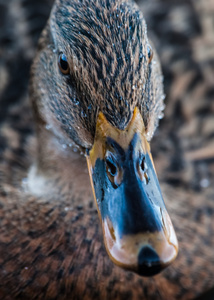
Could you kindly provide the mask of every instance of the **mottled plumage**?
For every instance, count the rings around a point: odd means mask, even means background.
[[[180,253],[174,264],[161,274],[151,279],[143,279],[132,273],[121,270],[113,265],[107,256],[103,245],[97,214],[93,206],[92,195],[82,192],[85,186],[87,191],[86,175],[80,178],[80,194],[72,195],[70,187],[62,185],[63,179],[60,172],[53,174],[57,179],[57,192],[39,198],[31,195],[25,191],[27,173],[35,158],[37,150],[29,104],[26,98],[26,84],[20,87],[19,82],[26,82],[26,75],[20,76],[20,70],[27,72],[32,54],[34,32],[44,18],[43,13],[47,15],[45,4],[37,1],[33,5],[18,0],[1,4],[3,15],[1,22],[6,25],[0,37],[1,43],[7,51],[5,62],[0,64],[1,77],[0,86],[1,97],[0,166],[0,214],[1,218],[0,249],[0,298],[9,300],[20,299],[152,299],[193,299],[213,286],[214,209],[213,200],[213,159],[211,154],[209,160],[200,159],[200,154],[193,149],[203,149],[204,141],[208,148],[212,130],[208,116],[212,110],[213,83],[209,81],[212,64],[212,56],[207,54],[213,44],[211,38],[207,39],[208,17],[213,18],[213,12],[210,1],[189,2],[153,1],[145,3],[148,10],[147,18],[154,25],[158,21],[157,33],[159,40],[162,60],[164,64],[166,83],[173,81],[169,90],[170,100],[166,113],[167,117],[162,125],[162,129],[153,144],[153,150],[156,154],[157,169],[162,181],[167,181],[175,185],[162,184],[166,198],[166,203],[172,217],[180,244]],[[211,187],[202,188],[198,182],[206,176],[210,181]],[[38,23],[28,20],[30,14],[41,17]],[[61,154],[67,152],[64,141],[60,141]],[[21,31],[19,25],[11,29],[12,24],[18,25],[20,20],[27,31]],[[62,167],[67,165],[67,159],[54,162]],[[175,27],[177,18],[182,26]],[[190,156],[190,160],[186,159],[186,153]],[[196,122],[200,126],[193,126]],[[76,157],[79,165],[79,156]]]
[[[50,19],[41,39],[39,49],[32,73],[33,82],[31,92],[32,98],[41,111],[48,108],[49,114],[43,113],[42,118],[45,123],[50,125],[55,131],[62,130],[69,144],[69,139],[74,140],[80,147],[91,148],[95,132],[96,121],[98,112],[102,111],[108,120],[119,129],[125,129],[132,116],[134,108],[138,106],[142,114],[148,134],[148,139],[151,139],[163,109],[163,98],[162,77],[156,53],[150,63],[150,58],[153,54],[148,41],[145,21],[142,14],[132,1],[123,2],[119,1],[56,1],[52,11]],[[70,68],[70,74],[62,77],[57,66],[58,58],[60,51],[66,54]],[[55,122],[53,127],[52,122]]]

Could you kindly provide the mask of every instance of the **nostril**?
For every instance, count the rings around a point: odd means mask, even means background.
[[[117,173],[117,168],[114,162],[109,159],[106,159],[106,161],[107,171],[112,175],[110,176],[115,176]]]
[[[148,184],[150,179],[149,178],[148,173],[148,169],[147,165],[145,161],[145,156],[142,157],[141,156],[137,164],[138,173],[141,180],[146,184]]]
[[[105,166],[107,175],[111,183],[115,189],[121,184],[122,180],[122,174],[121,169],[118,165],[116,161],[116,159],[112,154],[107,151],[105,159]]]
[[[158,274],[164,267],[164,266],[161,262],[159,257],[155,250],[149,246],[144,246],[141,250],[138,256],[138,273],[143,276],[152,276]]]
[[[144,156],[141,160],[140,165],[142,171],[145,172],[145,158]]]

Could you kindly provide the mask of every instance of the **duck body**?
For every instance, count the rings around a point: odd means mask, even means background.
[[[101,107],[107,121],[123,130],[133,117],[126,112],[111,114],[101,99],[102,92],[106,90],[102,85],[96,99],[96,104],[91,107],[91,114],[83,115],[91,103],[94,79],[87,68],[76,68],[76,83],[82,82],[83,74],[88,74],[83,78],[89,78],[88,87],[84,89],[86,95],[80,90],[77,97],[65,97],[65,105],[59,104],[56,96],[63,95],[70,92],[64,82],[58,69],[58,60],[59,52],[51,41],[49,28],[50,20],[41,38],[39,49],[32,71],[31,93],[37,125],[37,139],[29,140],[22,153],[16,153],[12,148],[4,152],[0,167],[2,175],[1,196],[1,214],[2,218],[1,235],[1,299],[8,299],[191,299],[212,285],[212,270],[213,260],[212,249],[213,241],[209,233],[213,229],[209,222],[209,213],[214,212],[212,201],[207,201],[208,210],[201,210],[200,227],[195,221],[193,212],[201,207],[201,198],[197,195],[193,201],[188,201],[181,190],[174,191],[168,187],[167,207],[174,217],[174,223],[181,246],[181,254],[172,266],[153,278],[143,278],[131,272],[120,269],[110,261],[104,248],[100,226],[93,200],[85,158],[71,149],[77,144],[81,150],[92,147],[96,129],[95,116],[98,117],[97,107]],[[155,122],[149,123],[149,111],[157,119],[162,109],[162,90],[157,98],[150,98],[150,109],[144,111],[146,105],[142,105],[141,110],[147,132],[152,134],[156,126]],[[5,127],[4,132],[9,144],[13,144],[19,132]],[[191,257],[195,252],[202,253],[200,263],[195,265]],[[208,247],[203,248],[200,240],[202,227],[204,228],[203,239]],[[109,84],[113,91],[117,86],[113,79]],[[23,126],[32,127],[31,119]],[[132,82],[129,89],[130,93],[136,84]],[[188,236],[182,235],[188,226]],[[54,66],[56,72],[51,71],[48,66]],[[84,129],[78,135],[78,126]],[[185,211],[191,211],[190,215],[185,217]],[[52,11],[57,16],[57,6]],[[82,13],[75,7],[74,13]],[[158,80],[161,80],[161,74],[158,70]],[[190,236],[194,240],[189,247]],[[154,104],[159,102],[160,101],[157,109]],[[129,99],[138,100],[137,96]],[[17,143],[24,143],[20,138]],[[60,114],[55,114],[58,108]],[[203,280],[206,273],[207,280]],[[66,10],[67,6],[61,6]],[[12,154],[13,160],[9,159]]]
[[[114,265],[107,255],[103,242],[102,233],[92,194],[88,194],[84,199],[77,195],[76,199],[71,197],[70,190],[64,188],[61,192],[59,201],[58,194],[51,197],[36,197],[24,192],[21,182],[28,176],[28,169],[32,162],[32,156],[26,161],[28,154],[24,151],[24,157],[11,149],[10,154],[16,162],[7,159],[8,163],[1,163],[1,176],[3,180],[1,187],[1,246],[0,250],[1,258],[1,286],[1,299],[122,299],[126,298],[135,299],[193,299],[213,286],[212,267],[212,240],[209,233],[210,227],[210,214],[213,210],[212,201],[207,201],[207,209],[203,209],[201,196],[194,195],[194,200],[179,189],[175,191],[166,184],[164,188],[168,195],[174,196],[173,201],[166,197],[166,204],[170,213],[175,215],[173,221],[178,237],[180,245],[180,253],[175,262],[159,275],[152,278],[141,277],[131,272],[125,271]],[[205,248],[201,242],[202,235],[206,246]],[[196,222],[196,211],[200,216]],[[200,259],[194,260],[198,252]],[[12,143],[7,135],[7,141]],[[19,133],[14,130],[14,135]],[[184,236],[183,232],[189,232]],[[188,243],[191,238],[192,244]]]

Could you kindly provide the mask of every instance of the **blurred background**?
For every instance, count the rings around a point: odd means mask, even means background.
[[[182,255],[186,257],[183,261],[178,261],[178,269],[188,266],[191,273],[183,278],[198,276],[198,280],[204,280],[204,290],[210,289],[214,284],[214,164],[214,0],[155,0],[143,1],[137,1],[143,13],[148,25],[148,34],[159,54],[164,76],[165,90],[166,97],[165,102],[166,106],[164,119],[160,121],[160,125],[152,141],[152,150],[160,183],[166,198],[166,203],[177,231]],[[28,101],[28,86],[30,65],[35,54],[38,38],[48,18],[53,1],[47,0],[0,0],[0,146],[0,155],[7,153],[8,162],[12,165],[15,159],[14,154],[20,156],[23,151],[23,143],[33,131],[33,126],[30,107]],[[191,284],[177,277],[171,271],[171,277],[174,282],[181,280],[181,284],[188,290]],[[211,291],[199,299],[214,299],[214,295]],[[15,132],[22,133],[23,141],[16,142],[16,136]],[[198,259],[201,267],[199,274],[194,266]],[[6,141],[10,139],[14,141],[9,145]],[[3,162],[4,156],[0,156]]]

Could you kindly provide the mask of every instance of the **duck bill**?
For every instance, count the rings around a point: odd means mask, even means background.
[[[97,208],[102,226],[105,246],[108,253],[112,261],[117,265],[123,268],[131,270],[143,276],[152,276],[158,273],[171,263],[177,255],[178,249],[178,244],[174,229],[165,207],[154,167],[149,145],[146,139],[144,123],[138,108],[135,108],[132,119],[125,130],[120,130],[114,127],[108,122],[103,114],[99,113],[97,124],[94,144],[87,156],[87,161],[92,187]]]

